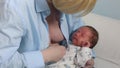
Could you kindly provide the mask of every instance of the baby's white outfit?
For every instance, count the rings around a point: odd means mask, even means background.
[[[78,50],[74,58],[74,62],[76,66],[76,68],[79,67],[77,68],[84,67],[88,60],[90,60],[92,57],[92,50],[90,48],[86,47],[82,47],[82,48]]]
[[[66,55],[59,61],[55,63],[48,65],[46,65],[46,68],[77,68],[84,67],[87,61],[92,58],[92,50],[90,48],[86,47],[81,47],[81,48],[77,46],[71,45],[70,44],[67,50]]]

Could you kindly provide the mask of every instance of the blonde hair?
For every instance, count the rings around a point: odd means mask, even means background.
[[[77,13],[81,15],[79,16],[83,16],[89,13],[94,7],[96,3],[96,0],[52,0],[53,4],[56,8],[62,12],[63,12],[67,14],[72,14]]]

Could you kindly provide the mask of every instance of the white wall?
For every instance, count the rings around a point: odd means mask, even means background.
[[[92,12],[95,13],[100,14],[111,17],[117,19],[119,19],[120,21],[120,0],[97,0],[96,6],[95,7]]]

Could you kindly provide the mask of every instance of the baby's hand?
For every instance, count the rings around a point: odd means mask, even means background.
[[[82,68],[93,68],[94,66],[94,59],[90,59],[90,61],[89,59],[85,65],[86,66]]]

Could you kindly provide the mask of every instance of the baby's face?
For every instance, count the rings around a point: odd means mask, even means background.
[[[89,28],[87,27],[83,27],[79,28],[74,34],[73,32],[72,39],[72,43],[76,45],[77,46],[83,47],[81,46],[86,45],[86,42],[89,41],[89,40],[92,36],[92,34]]]

